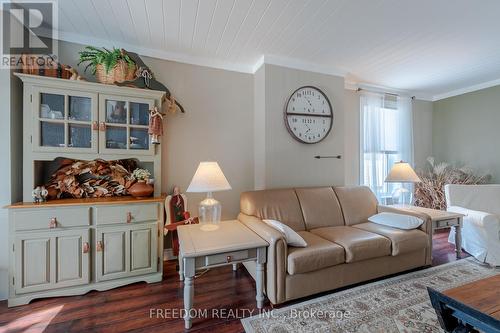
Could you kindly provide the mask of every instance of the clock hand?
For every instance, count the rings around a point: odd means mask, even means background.
[[[310,106],[312,107],[312,105],[310,101],[307,97],[305,97]]]

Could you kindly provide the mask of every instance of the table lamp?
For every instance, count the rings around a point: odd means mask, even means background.
[[[223,173],[217,162],[201,162],[198,167],[186,192],[193,192],[197,193],[202,192],[206,192],[207,196],[199,205],[199,218],[201,230],[210,231],[218,229],[218,224],[221,219],[221,204],[217,200],[213,198],[212,192],[230,190],[231,187]]]
[[[395,163],[386,178],[384,182],[391,183],[415,183],[422,182],[418,176],[409,164],[403,161]],[[408,189],[404,188],[403,185],[400,187],[395,189],[392,194],[393,198],[396,197],[403,197],[402,204],[405,205],[405,193],[410,192]],[[412,194],[410,193],[410,204],[412,201]]]

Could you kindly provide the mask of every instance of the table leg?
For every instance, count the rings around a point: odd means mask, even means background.
[[[180,252],[179,252],[178,256],[179,268],[179,280],[182,281],[184,280],[184,268],[183,259]]]
[[[263,308],[264,298],[263,292],[264,270],[264,264],[266,260],[266,248],[260,248],[257,250],[258,252],[256,264],[256,296],[257,306],[258,310]]]
[[[193,307],[194,289],[194,285],[195,265],[194,258],[184,258],[184,307],[185,315],[184,313],[185,328],[190,329],[192,325],[191,310]]]
[[[455,239],[456,251],[456,255],[457,259],[460,259],[461,258],[462,246],[462,238],[461,231],[462,227],[463,219],[461,216],[459,219],[458,217],[458,224],[459,225],[455,226]]]

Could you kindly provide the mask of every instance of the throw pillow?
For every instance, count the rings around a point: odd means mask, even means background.
[[[416,229],[425,222],[422,219],[414,216],[387,212],[383,212],[372,216],[367,219],[371,222],[391,227],[407,230]]]
[[[288,245],[295,247],[305,247],[308,245],[307,244],[303,238],[296,232],[291,228],[285,224],[284,224],[280,222],[281,221],[264,219],[263,222],[282,233]]]

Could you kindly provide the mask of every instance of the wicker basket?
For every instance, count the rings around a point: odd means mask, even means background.
[[[120,83],[125,81],[129,81],[135,79],[136,66],[130,67],[124,60],[119,60],[115,67],[107,72],[102,64],[96,65],[96,78],[98,82],[106,84],[113,84],[116,82]]]

